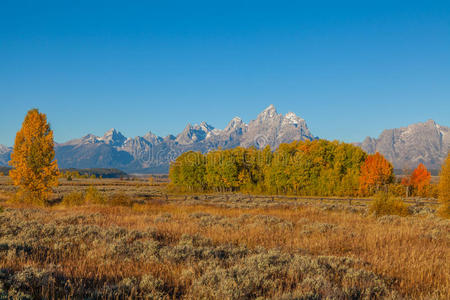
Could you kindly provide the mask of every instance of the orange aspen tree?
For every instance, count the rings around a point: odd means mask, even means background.
[[[11,156],[11,160],[9,163],[13,168],[9,173],[15,186],[19,187],[18,195],[20,200],[37,204],[43,204],[48,198],[52,190],[52,187],[57,185],[59,173],[57,162],[55,159],[53,132],[47,122],[46,115],[40,112],[36,109],[31,109],[27,114],[22,124],[22,128],[17,132],[14,147]]]
[[[393,167],[391,163],[384,158],[384,156],[377,152],[377,153],[372,155],[368,155],[364,163],[361,167],[360,176],[360,194],[366,195],[378,190],[382,187],[392,182],[394,177],[393,172]]]
[[[427,190],[430,184],[431,175],[430,173],[425,166],[421,163],[420,163],[417,168],[413,171],[410,177],[409,183],[414,189],[419,196],[426,196]]]

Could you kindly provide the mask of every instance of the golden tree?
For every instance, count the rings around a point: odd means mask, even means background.
[[[58,184],[57,180],[59,173],[57,162],[55,156],[53,136],[53,132],[47,122],[46,115],[40,112],[36,109],[31,109],[27,114],[22,125],[22,128],[17,132],[13,151],[11,155],[11,160],[9,163],[13,169],[8,173],[13,181],[14,185],[19,186],[18,198],[24,201],[39,204],[43,204],[50,194],[52,187]]]
[[[442,215],[446,217],[450,217],[450,153],[449,153],[442,167],[441,174],[440,172],[439,193],[439,199],[442,204],[440,211]]]

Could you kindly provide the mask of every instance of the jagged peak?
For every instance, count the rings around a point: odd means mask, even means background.
[[[105,132],[105,133],[103,137],[103,138],[110,137],[124,137],[124,135],[119,131],[114,128],[112,128]]]
[[[193,130],[202,131],[203,131],[206,133],[207,133],[214,130],[215,128],[207,123],[207,122],[204,121],[199,124],[196,123],[193,125],[190,123],[187,124],[183,131],[184,132],[189,132]]]
[[[208,132],[213,131],[215,128],[206,122],[204,121],[202,122],[201,122],[199,126],[203,131]]]
[[[277,111],[274,105],[272,104],[271,104],[259,114],[258,117],[275,117],[273,116],[277,115]]]
[[[425,124],[435,126],[437,126],[437,124],[434,120],[430,119],[426,121]]]
[[[150,131],[148,132],[143,136],[144,138],[147,137],[159,137],[157,135]]]
[[[90,144],[96,143],[100,142],[100,138],[97,136],[93,134],[89,133],[81,138],[80,141],[81,143]],[[73,140],[73,142],[77,142],[79,140]]]
[[[263,111],[276,111],[276,109],[274,105],[272,104],[271,104]]]
[[[289,112],[283,117],[285,117],[285,121],[286,120],[290,123],[294,124],[298,124],[304,122],[304,119],[298,116],[294,113],[293,112]]]
[[[228,124],[225,128],[224,131],[230,131],[235,129],[240,128],[247,126],[240,117],[234,117]]]
[[[116,128],[112,128],[106,132],[105,133],[102,138],[98,138],[98,140],[105,142],[106,144],[119,145],[125,142],[127,139],[123,134],[115,129]]]
[[[163,139],[150,131],[146,133],[143,137],[143,139],[149,142],[153,143],[162,141]]]
[[[118,133],[118,131],[114,128],[109,129],[108,131],[106,131],[105,135],[108,134]]]

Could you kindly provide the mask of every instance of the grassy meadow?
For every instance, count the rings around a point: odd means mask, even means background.
[[[199,195],[169,194],[166,189],[166,183],[155,180],[151,185],[148,180],[86,179],[61,180],[50,205],[45,207],[32,207],[9,202],[15,191],[8,177],[0,177],[0,299],[68,299],[307,299],[450,299],[450,221],[436,216],[434,203],[409,204],[410,216],[376,216],[370,213],[366,199],[348,201],[326,199],[271,197],[256,197],[240,194],[211,194]],[[89,193],[90,201],[84,200]]]

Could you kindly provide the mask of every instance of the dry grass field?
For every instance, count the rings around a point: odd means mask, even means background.
[[[410,206],[411,215],[407,217],[392,216],[374,217],[368,213],[367,202],[320,201],[312,199],[293,200],[272,198],[260,199],[238,195],[208,195],[204,196],[166,195],[164,184],[149,185],[145,180],[126,181],[109,179],[62,181],[56,192],[54,205],[47,207],[20,206],[6,201],[14,191],[7,177],[0,177],[0,264],[0,299],[56,298],[125,299],[325,299],[450,299],[450,222],[434,215],[435,206],[425,204]],[[74,191],[83,191],[92,185],[106,198],[104,205],[89,204],[69,207],[56,202]],[[107,200],[118,193],[130,200],[127,206],[114,205]]]

